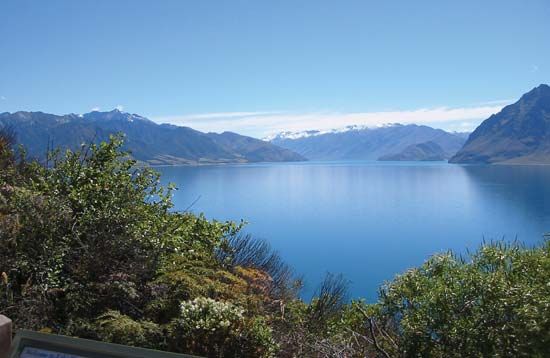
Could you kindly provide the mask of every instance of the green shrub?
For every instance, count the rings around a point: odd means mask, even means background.
[[[381,290],[380,309],[385,318],[391,317],[399,322],[400,346],[406,356],[467,357],[504,356],[511,357],[546,357],[550,346],[550,244],[548,240],[542,245],[533,249],[499,243],[484,245],[467,260],[450,253],[434,256],[419,268],[410,270],[389,283]]]
[[[165,338],[165,334],[160,326],[150,321],[136,321],[129,317],[121,314],[116,311],[111,311],[99,316],[95,323],[95,330],[100,340],[120,344],[156,349],[166,349]]]

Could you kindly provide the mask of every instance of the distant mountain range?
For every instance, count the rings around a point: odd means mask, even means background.
[[[327,131],[283,132],[268,139],[274,144],[293,151],[311,160],[405,160],[400,158],[409,158],[406,160],[428,160],[427,150],[431,148],[435,151],[434,143],[438,148],[440,160],[447,159],[456,153],[462,146],[467,139],[468,133],[451,133],[423,125],[407,124],[409,125],[396,124],[384,125],[386,126],[372,128],[359,126],[350,126],[342,129]],[[419,150],[414,150],[413,146],[430,142]]]
[[[31,157],[43,158],[48,148],[56,147],[76,149],[83,143],[98,142],[108,139],[109,135],[121,132],[125,134],[125,149],[130,151],[135,159],[154,165],[201,164],[292,161],[313,160],[359,160],[412,161],[447,160],[452,163],[550,164],[550,86],[542,84],[522,96],[517,102],[506,107],[486,120],[472,133],[452,133],[422,125],[408,124],[391,124],[378,127],[351,126],[327,131],[312,130],[300,132],[283,132],[262,140],[229,132],[219,133],[203,133],[190,128],[166,124],[157,124],[144,117],[115,110],[108,112],[92,112],[84,114],[53,115],[41,112],[30,112],[0,113],[0,127],[8,126],[15,130],[18,142],[24,145]]]
[[[64,115],[56,115],[39,112],[0,113],[0,127],[8,126],[15,130],[18,142],[24,145],[29,155],[33,157],[44,158],[48,148],[55,147],[76,149],[83,143],[98,142],[108,139],[109,135],[120,132],[125,134],[125,149],[131,151],[134,159],[154,165],[226,163],[238,163],[272,161],[300,161],[306,159],[298,154],[265,141],[228,132],[220,133],[203,133],[190,128],[164,124],[157,124],[142,116],[114,110],[109,112],[92,112],[81,115],[72,114]]]
[[[488,164],[492,163],[507,164],[550,164],[550,86],[542,84],[521,97],[516,103],[506,106],[498,113],[493,115],[486,120],[472,133],[462,149],[449,161],[453,163],[481,163]]]

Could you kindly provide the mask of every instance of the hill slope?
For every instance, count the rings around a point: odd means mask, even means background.
[[[385,155],[379,158],[378,160],[383,161],[441,161],[445,160],[449,158],[449,156],[438,144],[431,141],[415,144],[409,146],[399,153],[395,154]]]
[[[230,132],[224,132],[220,134],[216,133],[208,133],[207,136],[226,151],[240,153],[247,161],[252,162],[268,161],[273,162],[287,161],[291,160],[296,161],[304,160],[306,159],[291,150],[279,147],[269,142],[264,141]]]
[[[490,163],[513,164],[550,164],[550,89],[548,85],[542,84],[522,96],[516,103],[506,106],[498,113],[493,115],[486,120],[472,133],[462,149],[449,161],[453,163]]]
[[[0,113],[0,127],[9,126],[15,130],[18,142],[24,145],[31,156],[43,158],[48,148],[55,147],[76,149],[83,143],[96,142],[108,139],[109,135],[120,132],[125,134],[125,150],[131,151],[134,158],[140,161],[155,165],[253,162],[270,161],[294,161],[305,160],[301,156],[291,151],[257,139],[232,133],[228,134],[203,133],[190,128],[165,124],[159,125],[141,116],[113,110],[109,112],[93,112],[82,115],[69,114],[60,116],[39,112]]]
[[[408,125],[394,124],[378,128],[350,127],[344,130],[325,133],[315,131],[309,131],[301,133],[282,133],[272,138],[272,143],[296,152],[311,160],[350,160],[354,159],[375,160],[383,156],[398,153],[411,145],[432,141],[438,145],[447,153],[453,154],[460,149],[466,140],[463,134],[456,134],[422,125]]]

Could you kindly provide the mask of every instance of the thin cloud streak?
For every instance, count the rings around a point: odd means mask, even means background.
[[[316,112],[300,113],[278,112],[245,112],[207,113],[192,115],[157,117],[152,117],[155,122],[187,126],[201,131],[212,132],[231,131],[260,138],[283,131],[326,130],[344,127],[350,125],[376,126],[389,123],[416,124],[424,124],[443,129],[460,128],[471,130],[483,120],[502,109],[504,101],[497,104],[457,108],[441,107],[399,111],[363,112],[348,113],[342,112]],[[467,122],[470,126],[465,125]]]
[[[193,114],[182,116],[173,116],[176,118],[183,120],[188,119],[192,120],[199,119],[222,119],[227,118],[244,117],[259,116],[270,115],[278,112],[215,112],[213,113],[203,113]]]
[[[497,105],[502,105],[504,106],[512,103],[516,101],[518,99],[504,99],[500,100],[496,100],[481,102],[474,104],[474,106],[478,106]]]

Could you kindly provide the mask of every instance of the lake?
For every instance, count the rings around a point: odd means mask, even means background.
[[[422,264],[430,255],[452,249],[461,252],[478,247],[483,240],[502,239],[509,241],[517,240],[528,245],[540,243],[544,233],[550,231],[550,166],[463,166],[437,162],[356,162],[300,162],[191,167],[159,167],[163,183],[174,182],[179,189],[174,195],[176,209],[204,212],[207,217],[220,220],[247,220],[246,232],[267,240],[296,271],[305,277],[305,296],[309,296],[326,272],[341,273],[349,280],[352,297],[365,297],[370,301],[375,299],[379,285],[408,268]]]

